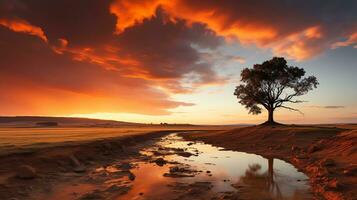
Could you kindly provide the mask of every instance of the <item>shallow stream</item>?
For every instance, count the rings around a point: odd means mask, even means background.
[[[140,158],[132,159],[124,164],[120,161],[107,166],[99,167],[89,174],[85,182],[68,185],[58,186],[52,194],[43,199],[125,199],[258,199],[285,199],[289,200],[312,199],[307,176],[300,172],[292,165],[279,159],[267,159],[258,155],[226,150],[207,144],[196,142],[186,141],[177,134],[170,134],[140,147]]]

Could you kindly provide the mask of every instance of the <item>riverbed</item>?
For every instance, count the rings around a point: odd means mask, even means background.
[[[68,173],[69,180],[56,185],[45,193],[36,194],[36,199],[44,200],[77,199],[153,199],[280,199],[293,200],[312,199],[308,177],[287,162],[273,158],[268,159],[258,155],[228,150],[200,142],[185,141],[177,132],[138,144],[126,149],[127,153],[134,155],[123,160],[114,160],[112,163],[90,169],[83,174]],[[139,154],[131,154],[137,150]]]

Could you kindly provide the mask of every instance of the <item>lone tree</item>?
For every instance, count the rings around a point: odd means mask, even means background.
[[[281,57],[275,57],[270,60],[266,61],[261,64],[255,64],[252,69],[246,68],[241,71],[241,84],[236,87],[234,94],[239,100],[239,102],[247,108],[250,114],[260,114],[262,110],[261,106],[268,110],[268,120],[265,124],[275,124],[274,117],[274,112],[278,107],[300,112],[299,110],[286,105],[286,103],[300,103],[305,102],[294,98],[303,95],[314,88],[319,84],[315,76],[304,77],[306,71],[302,68],[287,65],[287,61]]]

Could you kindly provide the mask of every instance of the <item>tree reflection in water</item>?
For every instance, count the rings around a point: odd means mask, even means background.
[[[302,191],[297,190],[288,196],[284,195],[284,191],[281,191],[281,185],[278,185],[284,183],[276,181],[279,175],[274,172],[274,158],[268,158],[268,170],[262,173],[262,166],[259,164],[255,164],[249,165],[249,167],[246,171],[244,175],[240,177],[239,182],[233,185],[233,186],[239,189],[240,197],[243,197],[243,199],[257,199],[261,200],[270,199],[278,200],[287,199],[306,199],[306,197]]]

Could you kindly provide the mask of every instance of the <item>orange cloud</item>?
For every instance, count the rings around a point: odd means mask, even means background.
[[[336,48],[343,47],[347,46],[354,45],[354,48],[357,48],[357,32],[355,32],[349,36],[345,41],[336,42],[332,44],[331,48],[335,49]]]
[[[13,31],[18,32],[26,33],[27,34],[36,36],[40,38],[46,42],[48,41],[42,29],[39,27],[34,26],[27,22],[27,21],[19,19],[6,19],[2,18],[4,19],[0,19],[0,25],[1,25]]]
[[[270,48],[274,54],[281,56],[286,56],[299,61],[308,59],[323,52],[323,49],[328,47],[336,36],[335,30],[330,30],[331,23],[335,22],[322,21],[321,18],[327,13],[314,5],[308,10],[305,6],[297,2],[284,4],[276,2],[266,2],[256,1],[250,2],[226,0],[218,2],[212,0],[208,0],[204,2],[183,0],[152,0],[144,2],[140,1],[116,0],[110,7],[113,14],[117,15],[117,29],[118,33],[129,27],[134,26],[138,23],[142,23],[144,19],[155,15],[156,9],[160,7],[173,19],[183,19],[190,23],[202,23],[219,35],[225,37],[226,41],[238,40],[242,44],[246,45],[253,44],[261,48]],[[356,36],[352,35],[347,41],[334,44],[333,47],[353,44]],[[272,12],[280,12],[279,16],[275,14],[266,15],[267,11]],[[344,13],[336,13],[335,18],[343,17]],[[327,30],[329,34],[326,34],[321,30]],[[337,7],[331,3],[332,8]]]
[[[321,32],[321,27],[319,26],[313,26],[308,28],[307,28],[303,33],[306,38],[313,39],[319,39],[323,37],[322,30]]]
[[[309,58],[320,53],[324,50],[324,46],[321,44],[316,45],[316,43],[323,39],[323,34],[319,26],[312,26],[298,33],[294,33],[274,43],[268,44],[268,45],[272,50],[274,54],[287,56],[294,59],[298,61],[304,60]]]
[[[117,20],[116,27],[117,33],[119,33],[123,32],[125,28],[130,27],[136,24],[137,23],[141,23],[145,18],[149,18],[154,15],[156,10],[159,5],[168,3],[170,1],[162,0],[151,0],[143,1],[137,0],[134,0],[130,1],[117,1],[113,2],[110,6],[110,12],[116,15],[117,16]]]
[[[235,18],[224,12],[218,9],[219,5],[211,10],[197,10],[195,9],[191,10],[186,5],[186,8],[181,10],[181,6],[175,7],[168,7],[168,11],[174,16],[197,22],[203,23],[220,35],[225,37],[227,41],[237,39],[240,43],[245,45],[250,44],[254,44],[261,48],[268,48],[272,49],[273,53],[280,56],[284,55],[296,60],[304,60],[312,57],[320,53],[322,50],[317,47],[312,47],[307,44],[313,40],[320,40],[323,36],[320,26],[312,26],[299,31],[293,32],[289,34],[284,33],[285,30],[280,30],[285,27],[276,26],[265,22],[253,19],[248,19],[237,17]]]
[[[4,92],[0,97],[1,114],[6,115],[55,115],[79,113],[85,114],[99,112],[118,112],[137,113],[155,115],[170,114],[169,109],[175,108],[179,106],[189,106],[193,104],[172,100],[168,94],[161,90],[153,82],[142,79],[125,77],[120,70],[112,70],[106,69],[98,62],[90,61],[86,59],[80,60],[74,60],[72,52],[66,50],[60,49],[61,53],[56,52],[46,43],[41,42],[35,38],[31,37],[26,37],[21,34],[15,34],[11,31],[0,28],[0,38],[8,38],[2,42],[2,48],[0,48],[0,54],[3,58],[0,64],[0,90]],[[68,48],[64,38],[58,46],[64,48]],[[15,44],[21,44],[21,50]]]
[[[117,16],[117,22],[116,26],[118,34],[126,28],[133,26],[137,23],[141,23],[145,18],[149,18],[154,15],[158,7],[161,7],[174,18],[181,18],[187,20],[191,23],[203,23],[220,35],[227,37],[227,38],[232,37],[239,39],[243,43],[251,43],[256,42],[263,43],[275,38],[277,35],[277,30],[265,24],[257,22],[249,23],[237,20],[233,22],[228,23],[229,17],[226,13],[217,12],[214,8],[208,9],[202,9],[196,10],[189,7],[179,0],[161,0],[137,1],[116,0],[110,7],[110,11]]]
[[[235,14],[229,7],[225,8],[219,4],[207,5],[204,4],[196,7],[183,0],[151,0],[144,3],[137,1],[116,0],[110,7],[111,12],[117,16],[117,31],[120,33],[125,29],[143,21],[145,18],[149,18],[155,14],[157,8],[160,7],[174,19],[184,19],[191,23],[202,23],[219,35],[225,37],[227,41],[232,40],[237,40],[242,44],[254,44],[262,48],[271,48],[275,54],[281,55],[285,55],[297,60],[302,60],[307,59],[319,53],[317,49],[311,48],[306,44],[312,40],[317,40],[323,37],[319,26],[313,26],[287,34],[285,34],[281,27],[274,24],[268,23],[259,18],[248,18]]]
[[[125,28],[122,32],[114,36],[110,44],[101,44],[94,47],[87,47],[73,46],[68,40],[61,38],[53,48],[56,53],[61,54],[67,53],[76,61],[93,63],[106,69],[119,72],[122,77],[140,79],[152,82],[152,84],[166,92],[171,93],[183,93],[192,92],[194,88],[205,85],[218,84],[223,83],[223,78],[217,76],[217,74],[211,69],[213,61],[207,61],[203,60],[200,52],[190,45],[194,44],[200,48],[216,49],[220,44],[221,39],[211,31],[201,25],[195,24],[188,25],[187,22],[179,19],[174,20],[170,18],[161,10],[157,10],[155,14],[149,18],[145,18],[143,22],[130,27]],[[194,74],[196,78],[189,81],[183,81],[188,74]]]
[[[182,18],[187,20],[193,23],[197,22],[206,24],[207,26],[218,34],[227,38],[228,39],[232,38],[237,39],[244,44],[254,43],[258,44],[264,43],[275,38],[278,34],[274,27],[270,27],[269,24],[260,23],[259,21],[247,21],[238,18],[234,20],[227,13],[219,11],[219,5],[216,7],[197,9],[192,8],[188,5],[185,5],[183,2],[178,1],[174,4],[163,4],[162,7],[175,17]]]

